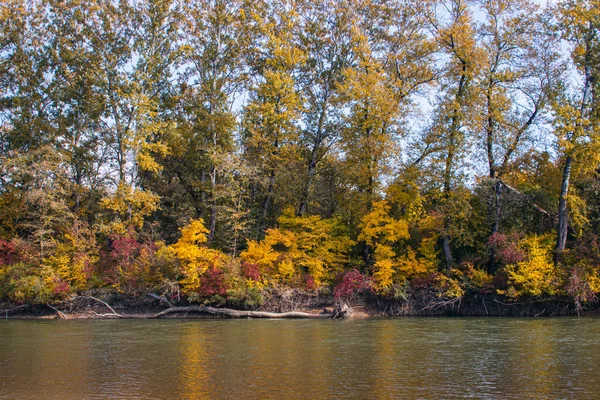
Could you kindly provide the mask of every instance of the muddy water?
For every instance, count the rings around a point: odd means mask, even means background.
[[[177,399],[285,399],[356,398],[360,399],[461,398],[600,398],[600,318],[516,319],[488,318],[402,318],[335,321],[271,320],[140,320],[35,321],[0,320],[0,399]]]

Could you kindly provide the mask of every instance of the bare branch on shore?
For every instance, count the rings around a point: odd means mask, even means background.
[[[147,297],[148,296],[155,299],[165,303],[171,308],[176,306],[171,302],[163,295],[164,296],[159,296],[153,293],[147,293]]]
[[[5,313],[5,319],[8,319],[8,313],[22,308],[29,307],[29,305],[28,304],[24,304],[10,309],[0,310],[0,313]]]
[[[102,304],[108,308],[111,312],[112,313],[99,314],[95,312],[93,312],[96,316],[103,317],[111,317],[122,318],[121,314],[117,313],[116,312],[109,304],[102,300],[92,296],[77,296],[72,300],[76,300],[80,298],[85,298],[93,300]]]
[[[57,314],[58,319],[68,319],[68,316],[56,308],[52,306],[48,303],[46,303],[46,307],[47,306],[56,312]]]
[[[180,307],[171,307],[156,314],[151,318],[159,318],[169,314],[195,312],[204,313],[219,316],[226,316],[234,318],[263,318],[282,319],[286,318],[297,319],[325,319],[330,318],[330,314],[314,314],[294,311],[279,313],[259,311],[254,311],[236,310],[225,308],[218,308],[206,306],[182,306]]]

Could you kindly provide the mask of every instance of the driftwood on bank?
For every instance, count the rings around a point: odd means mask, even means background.
[[[122,315],[116,312],[109,304],[102,300],[92,296],[87,295],[89,296],[79,296],[75,297],[72,301],[75,301],[79,299],[88,299],[100,303],[110,310],[112,312],[108,313],[100,314],[94,311],[92,311],[95,315],[96,317],[107,318],[122,318]]]
[[[173,306],[158,313],[152,316],[152,318],[159,318],[166,315],[171,314],[195,312],[210,314],[216,316],[225,316],[235,318],[259,318],[282,319],[286,318],[291,319],[326,319],[332,316],[329,314],[314,314],[296,311],[279,313],[260,311],[253,311],[237,310],[225,308],[218,308],[207,306]]]

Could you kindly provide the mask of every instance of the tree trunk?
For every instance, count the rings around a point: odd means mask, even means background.
[[[559,202],[558,215],[558,223],[557,236],[555,260],[558,261],[562,252],[565,251],[568,231],[568,195],[571,171],[572,158],[571,156],[567,156],[564,169]]]
[[[216,190],[216,169],[214,165],[213,165],[211,173],[211,213],[210,218],[209,229],[208,242],[212,242],[214,239],[216,227],[217,211],[217,204],[215,192]]]
[[[303,216],[307,213],[307,209],[314,177],[315,176],[319,150],[324,139],[323,136],[323,127],[325,122],[328,100],[327,94],[323,103],[319,117],[316,134],[311,153],[311,158],[308,164],[308,174],[307,181],[303,189],[301,200],[297,215],[299,216]]]
[[[315,144],[313,148],[310,161],[308,165],[308,174],[307,181],[303,189],[301,200],[297,215],[301,217],[307,213],[308,202],[310,197],[310,192],[316,171],[317,159],[317,153],[318,145]]]
[[[493,214],[493,223],[490,237],[494,237],[499,231],[499,227],[501,215],[501,209],[502,183],[500,179],[495,182],[494,189]],[[490,258],[488,264],[488,273],[492,275],[496,274],[496,255],[494,246],[490,246]]]
[[[269,180],[269,184],[265,198],[263,202],[262,211],[262,220],[260,226],[261,231],[265,229],[270,206],[271,204],[274,191],[275,173],[275,169],[272,169],[270,175]]]

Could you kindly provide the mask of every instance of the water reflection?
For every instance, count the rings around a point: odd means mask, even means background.
[[[153,398],[219,399],[274,398],[462,398],[471,396],[489,398],[595,398],[599,390],[597,359],[600,355],[600,318],[528,319],[493,319],[408,318],[347,321],[182,320],[60,321],[0,321],[0,399]]]

